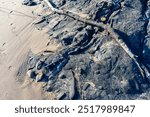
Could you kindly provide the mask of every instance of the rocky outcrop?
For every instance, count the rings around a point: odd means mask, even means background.
[[[62,45],[61,49],[54,53],[44,54],[44,52],[37,55],[33,55],[29,57],[28,62],[28,75],[37,82],[45,82],[46,84],[44,88],[45,91],[52,92],[56,94],[56,99],[125,99],[140,99],[145,92],[149,92],[150,79],[149,74],[150,74],[149,67],[150,63],[148,59],[150,55],[149,40],[149,26],[148,19],[149,19],[146,15],[149,9],[147,2],[148,1],[134,0],[69,0],[51,0],[50,2],[57,8],[64,10],[68,10],[87,20],[91,20],[98,23],[109,24],[119,36],[127,47],[133,54],[134,59],[122,48],[120,44],[115,41],[116,36],[112,36],[109,31],[80,21],[62,14],[53,13],[47,16],[44,16],[41,22],[35,25],[42,28],[48,24],[52,24],[48,32],[51,38],[55,40]],[[146,75],[144,77],[140,70],[142,69]]]

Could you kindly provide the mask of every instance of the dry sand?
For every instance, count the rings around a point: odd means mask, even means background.
[[[46,48],[46,46],[48,42],[48,35],[46,34],[46,30],[39,31],[31,24],[33,23],[35,19],[31,12],[31,11],[35,10],[34,11],[38,10],[40,6],[35,6],[29,7],[21,5],[21,0],[0,0],[0,99],[48,99],[48,94],[43,94],[41,87],[42,84],[30,82],[28,78],[22,83],[18,82],[16,79],[16,73],[19,67],[26,57],[27,52],[31,49],[34,53],[38,53],[44,49],[55,49],[55,47],[51,46],[49,47],[51,48]],[[23,13],[27,15],[22,14],[17,12],[18,11]]]

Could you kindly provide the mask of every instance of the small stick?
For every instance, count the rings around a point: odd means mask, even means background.
[[[53,12],[56,13],[63,15],[65,15],[79,21],[90,25],[94,25],[93,26],[105,29],[106,27],[106,25],[102,23],[98,23],[92,20],[88,20],[83,18],[76,14],[69,11],[63,10],[58,9],[53,7],[51,2],[48,1],[50,0],[44,0]]]

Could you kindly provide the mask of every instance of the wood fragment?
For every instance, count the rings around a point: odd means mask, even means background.
[[[79,21],[87,24],[90,25],[104,29],[106,29],[106,26],[108,26],[102,23],[98,23],[92,20],[88,20],[83,18],[76,14],[69,11],[63,10],[58,9],[53,7],[50,1],[46,0],[44,0],[50,8],[52,11],[52,12],[67,16]]]

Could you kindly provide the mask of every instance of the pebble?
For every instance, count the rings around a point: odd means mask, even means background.
[[[43,61],[39,60],[36,64],[36,69],[39,70],[41,69],[43,65]]]
[[[103,22],[105,22],[107,20],[106,17],[102,16],[100,20]]]
[[[43,73],[41,72],[37,74],[36,78],[36,82],[40,82],[43,78]]]
[[[61,100],[65,98],[66,97],[66,93],[64,92],[60,92],[57,96],[57,100]]]
[[[29,70],[28,69],[27,74],[30,78],[35,78],[36,76],[36,75],[34,70]]]

